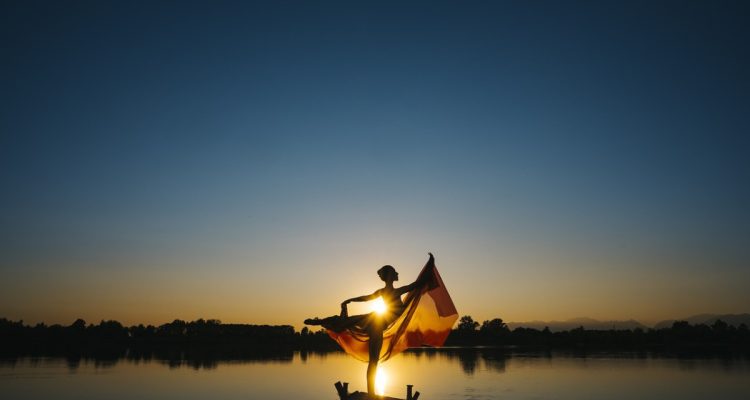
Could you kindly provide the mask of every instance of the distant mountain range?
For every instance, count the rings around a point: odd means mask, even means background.
[[[750,327],[750,313],[744,313],[742,314],[701,314],[676,320],[668,320],[662,321],[654,325],[654,328],[658,329],[672,326],[675,321],[686,321],[692,325],[699,324],[703,324],[712,325],[717,320],[721,320],[727,324],[737,326],[743,323],[749,327]]]
[[[570,330],[580,327],[591,330],[630,329],[640,328],[647,329],[651,327],[632,319],[628,320],[613,320],[601,321],[589,318],[582,317],[559,321],[541,321],[519,322],[508,322],[507,325],[511,330],[520,327],[532,328],[541,330],[548,326],[552,332]],[[669,327],[676,321],[688,321],[691,325],[700,324],[705,324],[712,325],[718,318],[730,325],[738,326],[743,323],[750,327],[750,314],[745,313],[743,314],[701,314],[681,319],[660,321],[652,327],[659,329]]]

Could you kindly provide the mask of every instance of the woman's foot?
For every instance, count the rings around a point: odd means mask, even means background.
[[[309,325],[320,325],[322,324],[322,320],[316,317],[314,318],[304,320],[304,324]]]

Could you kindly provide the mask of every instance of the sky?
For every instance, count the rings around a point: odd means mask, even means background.
[[[337,314],[341,300],[374,291],[382,285],[375,272],[383,264],[395,265],[404,285],[415,279],[430,251],[459,312],[480,321],[498,317],[508,321],[557,320],[579,317],[656,321],[702,313],[750,313],[750,138],[748,132],[750,97],[750,4],[739,1],[318,2],[134,1],[4,1],[0,9],[0,316],[23,321],[70,324],[77,318],[158,324],[178,319],[216,318],[226,322],[302,325],[303,318]]]

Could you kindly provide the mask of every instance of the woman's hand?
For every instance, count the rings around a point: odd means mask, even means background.
[[[347,304],[349,304],[345,301],[346,302],[342,302],[341,307],[340,317],[348,317],[348,313]]]

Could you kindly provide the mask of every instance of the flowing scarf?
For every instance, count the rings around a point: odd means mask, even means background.
[[[383,333],[383,343],[379,359],[382,362],[410,347],[430,346],[435,347],[442,346],[450,332],[453,325],[458,317],[458,313],[434,264],[434,258],[430,259],[420,273],[417,281],[426,282],[422,286],[414,289],[406,294],[404,301],[405,308],[401,314],[386,327]],[[369,337],[366,330],[358,324],[342,329],[327,329],[328,334],[349,354],[358,359],[365,362],[369,362]]]

